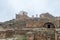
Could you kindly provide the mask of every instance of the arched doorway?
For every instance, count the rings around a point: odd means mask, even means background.
[[[54,24],[49,22],[48,22],[44,24],[43,27],[48,28],[55,28]]]

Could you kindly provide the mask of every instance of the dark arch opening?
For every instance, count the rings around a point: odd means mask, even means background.
[[[44,24],[43,27],[48,28],[55,28],[54,24],[49,22],[48,22]]]

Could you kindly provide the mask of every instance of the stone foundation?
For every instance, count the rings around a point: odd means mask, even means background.
[[[60,32],[59,31],[60,29],[56,29],[52,28],[48,29],[49,28],[38,28],[38,31],[37,28],[35,28],[31,30],[30,29],[28,30],[20,30],[10,31],[12,30],[8,31],[4,31],[0,32],[0,39],[5,38],[13,38],[18,36],[16,35],[25,35],[26,36],[26,40],[60,40]],[[22,32],[22,33],[21,34],[21,32]],[[32,33],[29,33],[30,32]],[[28,34],[27,35],[27,33],[28,33]]]

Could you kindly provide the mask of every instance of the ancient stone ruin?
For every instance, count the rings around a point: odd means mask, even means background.
[[[9,21],[4,22],[0,22],[0,39],[3,38],[14,38],[20,35],[21,37],[21,35],[25,35],[25,37],[26,39],[24,40],[60,40],[60,17],[55,17],[48,13],[44,13],[40,15],[39,16],[38,18],[36,14],[36,17],[32,16],[33,17],[30,17],[27,15],[28,13],[24,11],[22,11],[20,12],[17,14],[16,13],[16,18]],[[19,38],[22,40],[20,37]]]

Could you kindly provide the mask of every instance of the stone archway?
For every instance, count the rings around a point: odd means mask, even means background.
[[[55,28],[54,24],[49,22],[48,22],[44,24],[43,27],[48,28]]]

